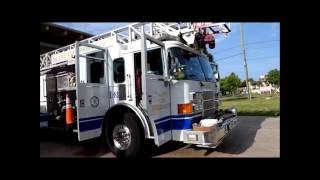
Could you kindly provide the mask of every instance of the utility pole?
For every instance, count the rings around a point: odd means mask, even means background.
[[[251,102],[251,90],[249,86],[248,77],[248,69],[246,59],[246,55],[244,43],[243,23],[240,23],[240,28],[241,44],[242,51],[244,63],[245,72],[246,80],[246,84],[248,93],[248,97]]]

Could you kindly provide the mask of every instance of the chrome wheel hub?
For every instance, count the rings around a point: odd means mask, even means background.
[[[120,124],[114,127],[112,135],[113,136],[113,140],[115,147],[121,150],[125,150],[129,148],[131,141],[131,134],[129,129],[126,125]]]

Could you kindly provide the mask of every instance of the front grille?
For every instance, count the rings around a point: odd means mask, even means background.
[[[213,99],[214,95],[213,91],[204,91],[203,94],[203,100]]]
[[[214,110],[215,112],[214,105],[214,92],[212,91],[204,91],[203,94],[203,104],[204,114],[204,118],[214,115]]]
[[[204,118],[206,118],[210,116],[213,116],[214,114],[215,109],[208,109],[210,110],[205,110],[204,113]]]
[[[205,109],[209,109],[214,107],[214,101],[212,100],[206,100],[208,101],[204,101],[203,104],[203,108]]]

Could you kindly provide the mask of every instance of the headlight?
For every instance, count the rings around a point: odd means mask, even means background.
[[[231,109],[231,110],[234,115],[237,115],[237,110],[234,108]]]
[[[232,107],[233,108],[229,108],[224,111],[227,112],[231,113],[235,115],[237,115],[237,111],[236,108]]]
[[[193,108],[194,113],[195,112],[199,110],[199,106],[195,104],[192,104]]]

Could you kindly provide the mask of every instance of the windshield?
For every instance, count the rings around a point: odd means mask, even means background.
[[[169,49],[169,53],[172,58],[177,58],[179,62],[178,62],[181,68],[181,66],[183,67],[183,71],[185,75],[184,78],[186,80],[209,81],[213,81],[213,72],[208,61],[206,58],[193,53],[177,47],[175,47]]]
[[[184,77],[183,79],[188,80],[194,80],[201,81],[205,81],[205,76],[202,70],[200,63],[196,54],[190,52],[177,47],[173,47],[175,48],[170,48],[169,52],[170,51],[173,58],[177,58],[179,62],[178,62],[181,68],[181,66],[183,67],[182,70],[183,71],[185,76]]]
[[[213,79],[213,71],[209,63],[208,59],[202,56],[198,56],[202,69],[205,75],[207,81],[213,81],[214,77]]]

